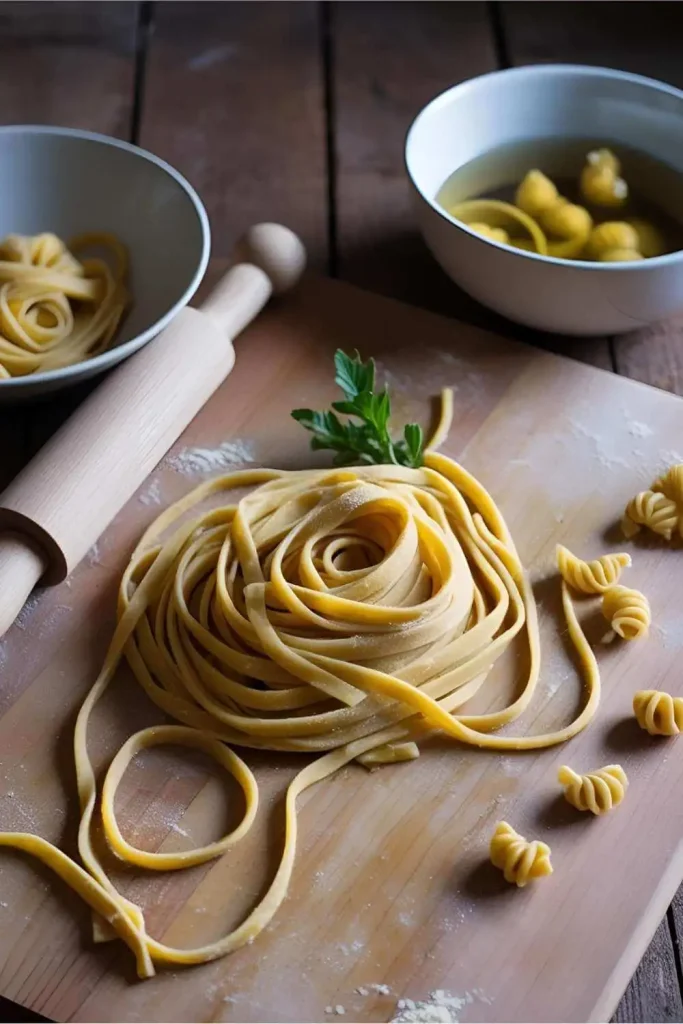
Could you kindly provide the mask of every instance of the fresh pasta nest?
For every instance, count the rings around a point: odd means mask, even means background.
[[[535,602],[509,531],[497,507],[478,481],[452,460],[431,451],[420,469],[388,465],[296,472],[246,470],[204,484],[162,514],[141,539],[124,574],[119,592],[118,623],[104,666],[80,712],[75,735],[76,769],[82,812],[79,845],[82,868],[44,840],[22,833],[0,833],[0,844],[30,851],[59,873],[97,911],[96,936],[118,934],[135,953],[139,975],[149,978],[158,963],[190,964],[215,959],[249,942],[269,923],[286,895],[296,853],[296,800],[303,791],[355,759],[372,765],[416,757],[420,740],[437,730],[463,743],[496,750],[534,749],[560,743],[576,734],[593,718],[599,699],[599,675],[595,658],[580,628],[567,587],[562,590],[568,629],[587,679],[587,703],[572,723],[545,735],[499,736],[494,731],[517,718],[530,704],[539,675],[540,651]],[[182,725],[146,729],[132,737],[112,762],[101,792],[102,821],[108,846],[126,863],[173,870],[215,857],[248,831],[256,809],[256,783],[244,762],[226,746],[321,754],[300,771],[287,790],[285,839],[280,865],[263,899],[233,932],[208,946],[192,950],[170,948],[147,934],[142,911],[116,891],[91,842],[98,794],[87,746],[88,721],[94,705],[110,683],[122,655],[150,699]],[[180,854],[148,854],[124,842],[115,817],[115,792],[126,766],[139,750],[165,742],[199,746],[237,777],[246,795],[245,819],[235,832],[209,847]],[[516,636],[525,633],[531,654],[528,675],[511,705],[483,714],[463,714],[463,705],[487,683],[488,673]],[[545,845],[533,844],[533,855],[506,838],[505,871],[519,883],[550,870]],[[224,503],[235,488],[255,488],[236,504]],[[218,496],[221,506],[199,513],[198,505]]]
[[[0,380],[27,375],[78,363],[105,350],[111,342],[129,302],[126,284],[128,260],[125,248],[114,236],[106,234],[83,235],[70,242],[70,249],[53,234],[47,233],[31,237],[9,235],[0,246]],[[78,259],[75,254],[94,247],[103,248],[111,254],[111,261],[97,258]]]

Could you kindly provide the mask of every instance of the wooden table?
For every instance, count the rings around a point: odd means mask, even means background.
[[[140,143],[176,165],[196,185],[209,210],[214,242],[210,279],[224,266],[234,237],[253,220],[282,220],[303,235],[314,267],[374,290],[547,347],[683,395],[683,319],[623,337],[579,341],[533,334],[486,312],[444,277],[416,235],[402,165],[402,139],[413,116],[428,99],[453,83],[493,69],[518,64],[553,61],[608,65],[656,77],[683,87],[683,63],[679,57],[683,10],[679,3],[554,3],[310,2],[255,2],[0,3],[0,122],[50,123],[96,130]],[[660,926],[616,1013],[618,1021],[683,1021],[681,942],[683,934],[683,889]],[[6,483],[85,395],[83,387],[64,398],[0,414],[0,487]],[[0,1021],[40,1019],[0,1000]]]

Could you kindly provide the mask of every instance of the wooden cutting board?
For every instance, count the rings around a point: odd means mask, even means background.
[[[597,644],[605,691],[596,721],[568,746],[535,754],[498,756],[439,741],[425,745],[419,761],[369,772],[354,765],[308,792],[301,801],[300,841],[291,893],[270,927],[253,945],[213,964],[135,981],[132,955],[119,941],[93,948],[87,911],[69,890],[29,859],[3,851],[0,857],[0,992],[54,1019],[86,1021],[316,1021],[337,1019],[390,1021],[401,997],[420,1001],[439,988],[460,1003],[461,1021],[580,1021],[608,1019],[683,874],[682,741],[655,741],[637,729],[630,714],[633,691],[644,686],[682,692],[681,552],[641,542],[630,546],[635,562],[627,580],[650,596],[655,625],[647,642],[600,644],[606,626],[589,601],[587,627]],[[32,601],[0,647],[0,826],[38,832],[73,853],[78,815],[71,750],[74,715],[97,672],[113,626],[116,584],[135,539],[161,508],[210,474],[244,464],[298,468],[312,463],[306,434],[288,417],[292,406],[325,407],[334,396],[332,353],[337,346],[374,355],[392,390],[396,420],[429,419],[431,399],[445,384],[455,388],[455,421],[445,451],[461,461],[487,485],[502,508],[537,589],[545,660],[537,700],[516,728],[535,733],[570,719],[581,700],[582,686],[564,642],[553,554],[557,541],[587,557],[623,547],[610,533],[625,503],[666,464],[682,460],[683,401],[666,393],[321,279],[263,316],[238,343],[237,365],[232,375],[69,581]],[[145,905],[150,930],[169,943],[196,945],[217,937],[236,924],[264,890],[281,851],[282,791],[301,761],[295,756],[246,754],[264,791],[259,826],[240,848],[216,864],[171,875],[121,875],[125,889]],[[120,791],[119,812],[128,836],[151,849],[179,849],[220,834],[240,813],[239,795],[200,760],[169,749],[147,755],[128,772]],[[523,891],[507,886],[486,861],[489,836],[500,818],[551,844],[555,874]],[[604,820],[577,815],[558,798],[557,767],[564,762],[585,771],[617,760],[632,782],[624,804]],[[89,744],[101,767],[126,736],[159,716],[123,669],[96,714]],[[521,647],[499,669],[494,704],[502,704],[524,669]]]

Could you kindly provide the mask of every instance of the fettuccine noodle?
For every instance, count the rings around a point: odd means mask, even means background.
[[[62,367],[83,361],[105,350],[111,342],[129,301],[126,285],[128,262],[126,249],[114,236],[107,234],[88,234],[72,240],[69,248],[54,234],[47,233],[31,237],[9,235],[0,246],[0,380]],[[97,258],[77,259],[74,253],[93,247],[105,248],[112,254],[112,264]]]
[[[596,660],[578,624],[568,587],[562,582],[564,614],[588,686],[585,706],[573,722],[545,735],[495,735],[529,706],[539,677],[540,649],[536,605],[512,538],[497,506],[478,481],[453,460],[430,450],[421,469],[383,465],[291,472],[247,469],[203,484],[163,513],[141,538],[120,584],[117,627],[101,672],[80,712],[75,731],[75,757],[82,816],[79,839],[82,868],[44,840],[22,833],[0,833],[0,844],[28,850],[61,875],[96,911],[95,934],[98,939],[120,936],[134,952],[141,978],[154,974],[154,964],[194,964],[217,958],[252,940],[268,924],[285,897],[293,869],[297,829],[296,800],[303,791],[355,759],[370,765],[418,757],[418,741],[438,731],[462,743],[494,750],[530,750],[564,742],[584,728],[598,708],[600,684]],[[230,746],[319,755],[302,769],[287,789],[284,845],[280,865],[264,898],[237,929],[212,944],[189,950],[170,948],[147,934],[141,909],[118,893],[91,843],[98,790],[87,747],[88,721],[94,706],[110,683],[122,656],[149,697],[180,724],[146,728],[127,741],[110,766],[101,793],[102,822],[109,846],[124,862],[153,870],[174,870],[218,856],[247,832],[256,814],[258,790],[252,773]],[[114,811],[115,790],[131,759],[142,750],[165,742],[203,749],[235,776],[246,796],[246,816],[235,832],[210,846],[178,853],[152,853],[135,848],[122,837]],[[530,654],[528,677],[513,702],[499,711],[461,714],[462,705],[485,686],[491,669],[515,637],[525,632]],[[255,488],[235,505],[224,501],[234,488]],[[199,513],[199,505],[218,495],[221,506]]]

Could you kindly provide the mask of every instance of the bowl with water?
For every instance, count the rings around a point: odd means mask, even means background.
[[[544,65],[498,71],[457,85],[432,100],[415,119],[407,135],[405,159],[419,225],[428,247],[449,276],[475,299],[514,321],[546,331],[585,336],[620,333],[658,321],[683,310],[683,145],[683,92],[657,81],[609,69],[564,65]],[[600,210],[587,204],[593,222],[647,224],[659,241],[647,258],[622,257],[606,263],[587,247],[570,259],[562,257],[563,248],[551,242],[543,249],[495,230],[483,236],[482,226],[461,212],[482,196],[504,208],[514,203],[519,184],[530,169],[537,168],[551,179],[568,204],[582,203],[579,181],[587,160],[606,150],[615,155],[628,188],[617,208]]]

